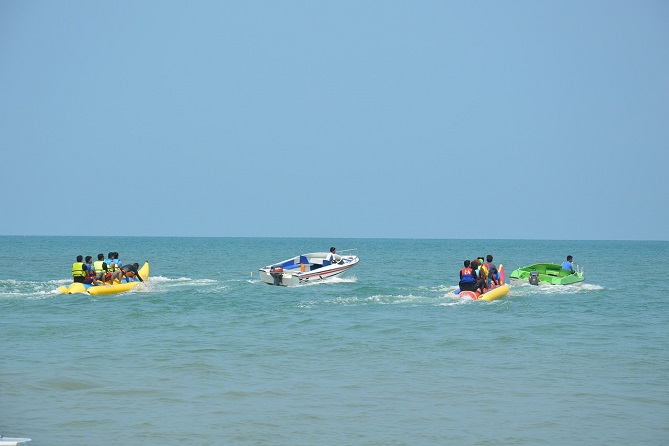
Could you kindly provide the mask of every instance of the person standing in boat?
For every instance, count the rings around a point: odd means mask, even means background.
[[[76,258],[76,262],[73,263],[72,268],[73,283],[84,283],[87,273],[87,268],[83,260],[83,256],[79,254]]]
[[[571,274],[575,273],[573,266],[573,258],[570,254],[569,256],[568,254],[567,259],[562,265],[562,269],[565,270],[570,271]]]
[[[329,254],[326,256],[326,260],[330,261],[332,265],[338,263],[337,259],[336,258],[336,248],[331,246]]]

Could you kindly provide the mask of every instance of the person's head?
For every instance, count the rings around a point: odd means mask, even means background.
[[[487,255],[486,260],[488,262],[492,262],[493,260],[493,256],[491,255]]]
[[[574,258],[570,255],[567,256],[567,261],[571,262],[573,259]]]
[[[336,249],[335,247],[331,247],[330,250],[330,252],[334,254],[335,252],[336,254]]]
[[[85,258],[85,262],[88,263],[90,263],[92,260],[92,256],[86,256]]]
[[[114,258],[117,259],[119,258],[119,253],[117,252],[112,253],[114,254]]]
[[[471,263],[470,260],[465,260],[464,263],[464,267],[466,268],[470,267]]]
[[[479,264],[483,264],[484,262],[484,257],[480,256],[482,257],[478,257],[477,260]]]
[[[98,260],[104,260],[104,255],[103,253],[99,253],[98,256]]]
[[[138,269],[139,265],[138,263],[134,263],[133,265],[136,269],[137,267]]]
[[[475,259],[471,261],[471,268],[476,269],[480,266],[479,265],[477,259]]]
[[[78,255],[76,258],[77,263],[78,262],[82,262],[83,261],[83,257],[82,255]]]

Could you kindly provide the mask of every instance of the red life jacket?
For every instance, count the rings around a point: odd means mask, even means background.
[[[470,283],[476,282],[476,279],[472,268],[467,267],[460,270],[461,277],[461,281],[464,282]]]

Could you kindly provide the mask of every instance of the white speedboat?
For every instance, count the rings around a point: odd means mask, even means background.
[[[20,445],[24,443],[31,442],[31,438],[22,438],[8,437],[4,437],[0,434],[0,446],[16,446]]]
[[[259,269],[261,280],[267,284],[288,286],[297,285],[301,283],[311,282],[342,274],[354,266],[359,262],[359,258],[354,255],[334,255],[334,261],[327,260],[331,253],[325,252],[310,253],[303,254]]]

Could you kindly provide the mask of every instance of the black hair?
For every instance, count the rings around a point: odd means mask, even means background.
[[[488,262],[492,262],[493,260],[493,256],[491,255],[487,255],[486,260]]]
[[[330,250],[330,252],[332,252],[336,250],[336,248],[335,247],[331,247]]]
[[[90,256],[86,256],[85,258],[85,262],[88,263],[91,259],[92,261],[92,257]]]
[[[465,260],[464,262],[464,266],[465,268],[470,266],[471,264],[470,260]]]
[[[77,263],[78,262],[82,262],[83,258],[82,255],[78,255],[76,258]]]
[[[567,261],[570,261],[574,258],[570,255],[567,256]]]
[[[98,256],[98,260],[104,260],[104,255],[103,253],[99,253]]]

